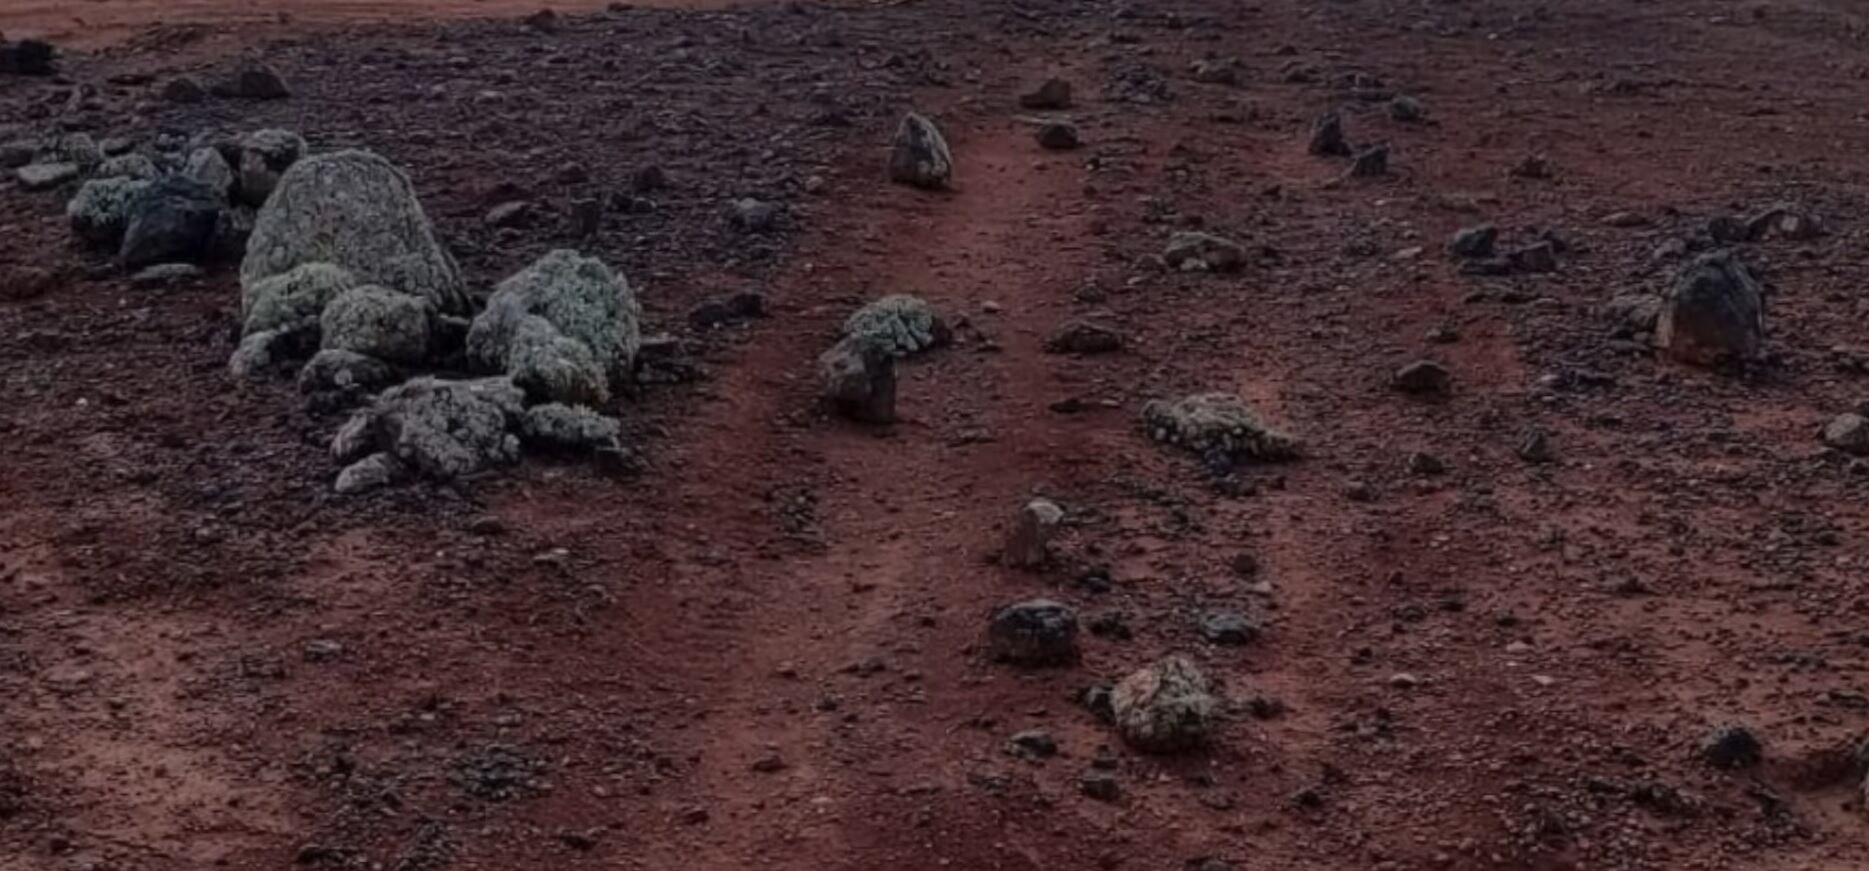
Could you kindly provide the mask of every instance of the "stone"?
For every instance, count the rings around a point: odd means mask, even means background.
[[[1717,251],[1699,256],[1682,271],[1662,301],[1655,329],[1655,343],[1676,360],[1697,365],[1714,365],[1731,360],[1753,360],[1761,354],[1763,340],[1763,295],[1761,287],[1737,256],[1726,251]]]
[[[74,233],[82,241],[90,245],[115,251],[120,245],[128,223],[130,205],[151,183],[144,180],[129,178],[92,179],[84,183],[66,206],[66,215]]]
[[[279,129],[262,129],[249,134],[241,139],[238,146],[239,151],[237,197],[238,202],[257,208],[263,206],[286,172],[308,152],[308,144],[298,133]]]
[[[1056,741],[1050,733],[1039,729],[1021,731],[1011,736],[1008,742],[1008,749],[1013,755],[1029,758],[1046,758],[1056,755],[1058,748]]]
[[[1401,95],[1393,98],[1389,103],[1388,108],[1391,119],[1400,123],[1418,123],[1425,120],[1427,113],[1423,104],[1417,99],[1411,96]]]
[[[123,154],[103,160],[93,172],[93,179],[128,178],[132,179],[151,180],[158,178],[162,173],[149,157],[139,154]]]
[[[599,406],[608,401],[612,383],[629,379],[642,343],[640,330],[641,308],[627,280],[597,259],[559,248],[497,285],[483,312],[473,320],[465,341],[469,361],[482,369],[506,373],[535,400]]]
[[[0,301],[19,302],[37,299],[50,292],[57,279],[51,271],[41,268],[13,265],[0,267]]]
[[[688,313],[688,320],[691,326],[698,330],[706,330],[732,325],[751,319],[763,317],[765,313],[765,296],[757,291],[742,291],[724,299],[709,300],[698,305]]]
[[[894,356],[904,357],[946,345],[952,340],[952,334],[944,320],[929,303],[919,297],[905,294],[891,294],[869,303],[848,317],[843,326],[843,335],[883,349]]]
[[[443,314],[468,314],[472,308],[459,269],[451,255],[441,246],[407,176],[386,160],[368,152],[354,150],[304,157],[289,168],[257,215],[241,268],[242,287],[309,263],[328,263],[345,269],[362,282],[425,297]]]
[[[1266,424],[1237,396],[1224,393],[1194,394],[1174,401],[1153,400],[1143,408],[1143,423],[1151,438],[1160,443],[1175,445],[1202,455],[1217,454],[1232,459],[1283,461],[1299,458],[1301,446],[1297,439]]]
[[[918,114],[910,113],[903,118],[894,137],[889,164],[889,176],[892,181],[928,190],[944,189],[951,186],[954,167],[950,149],[941,132],[931,120]]]
[[[1199,633],[1204,640],[1213,644],[1225,646],[1239,646],[1251,643],[1259,637],[1261,630],[1258,625],[1239,612],[1227,610],[1208,610],[1200,615],[1198,622]]]
[[[1040,125],[1036,133],[1036,141],[1043,149],[1056,151],[1071,150],[1081,147],[1081,139],[1077,126],[1067,122],[1047,122]]]
[[[1346,139],[1341,115],[1337,112],[1331,111],[1321,115],[1314,121],[1311,129],[1308,150],[1311,155],[1345,157],[1352,155],[1352,149]]]
[[[137,193],[128,203],[126,227],[117,257],[127,269],[136,269],[156,263],[181,262],[199,262],[207,259],[212,236],[221,206],[219,200],[207,186],[185,176],[175,175],[154,182]]]
[[[1417,360],[1404,365],[1396,370],[1391,376],[1390,383],[1393,388],[1405,393],[1418,394],[1444,394],[1450,391],[1452,382],[1451,375],[1445,367],[1431,360]]]
[[[1087,320],[1071,320],[1062,325],[1047,338],[1043,349],[1049,353],[1091,355],[1119,352],[1124,346],[1123,335],[1111,327]]]
[[[332,299],[358,285],[356,278],[346,270],[328,263],[309,263],[287,272],[242,286],[242,315],[243,335],[282,329],[300,329],[318,325],[321,313]]]
[[[1526,462],[1536,464],[1548,463],[1555,458],[1548,433],[1540,427],[1532,427],[1525,430],[1521,435],[1515,450],[1518,456]]]
[[[1717,726],[1702,741],[1698,751],[1701,759],[1708,764],[1718,768],[1729,769],[1745,768],[1757,765],[1763,758],[1763,744],[1747,727],[1730,723]]]
[[[1809,241],[1822,237],[1827,231],[1821,219],[1816,215],[1791,205],[1782,204],[1769,207],[1746,222],[1746,235],[1749,240],[1762,241],[1775,238],[1790,241]]]
[[[218,96],[252,100],[270,100],[285,99],[292,94],[281,74],[267,64],[254,62],[241,66],[229,78],[215,86],[214,91]]]
[[[334,485],[335,492],[346,495],[358,494],[390,485],[402,479],[406,474],[406,470],[396,458],[387,452],[379,452],[370,455],[344,468],[339,474]]]
[[[1511,169],[1510,175],[1517,178],[1536,180],[1547,180],[1553,177],[1555,173],[1553,166],[1549,158],[1542,154],[1532,154],[1525,157]]]
[[[197,265],[185,263],[165,263],[147,267],[130,276],[130,282],[132,286],[143,289],[156,289],[180,286],[196,282],[205,277],[206,272]]]
[[[1506,258],[1514,271],[1535,274],[1549,273],[1557,269],[1556,247],[1551,242],[1539,242],[1518,247],[1508,252]]]
[[[244,258],[256,219],[256,210],[241,206],[232,206],[222,210],[218,216],[209,244],[211,258],[221,261],[237,262]]]
[[[587,240],[595,237],[601,229],[603,213],[603,206],[601,198],[576,198],[570,201],[569,222],[569,233],[575,238]]]
[[[1620,338],[1628,338],[1654,333],[1662,306],[1662,297],[1651,293],[1629,293],[1615,296],[1604,305],[1603,314],[1610,323],[1613,335]]]
[[[530,222],[533,211],[532,203],[520,200],[501,203],[488,210],[482,220],[488,227],[499,228],[521,227]]]
[[[413,474],[438,480],[449,480],[515,461],[519,455],[519,439],[508,430],[517,424],[524,412],[524,392],[505,377],[455,381],[423,376],[384,391],[370,407],[357,411],[332,440],[332,455],[341,462],[355,462],[380,451],[396,458]]]
[[[871,338],[860,336],[847,336],[821,355],[818,361],[821,396],[833,411],[852,420],[865,423],[886,424],[895,422],[896,383],[895,355],[889,347]]]
[[[180,104],[193,104],[205,101],[208,96],[207,90],[196,79],[186,76],[178,76],[165,83],[159,95],[165,101]]]
[[[237,379],[258,379],[267,375],[284,361],[297,356],[296,352],[302,341],[302,333],[288,330],[266,330],[245,335],[229,360],[229,373]]]
[[[1060,110],[1069,108],[1072,104],[1072,87],[1070,82],[1061,78],[1054,77],[1047,79],[1032,90],[1019,96],[1019,105],[1023,108],[1033,110]]]
[[[1390,150],[1387,145],[1378,144],[1362,149],[1355,154],[1349,175],[1353,177],[1371,178],[1388,175]]]
[[[1869,419],[1857,413],[1844,413],[1831,420],[1823,429],[1821,435],[1824,444],[1834,449],[1858,456],[1869,456]]]
[[[1078,622],[1075,612],[1065,605],[1049,600],[1035,599],[1003,607],[992,614],[988,629],[988,653],[994,661],[1023,666],[1062,666],[1076,663],[1080,656],[1078,644]]]
[[[730,219],[735,226],[748,232],[759,233],[769,232],[777,227],[784,213],[783,208],[777,204],[752,198],[741,198],[732,203],[729,213]]]
[[[1144,753],[1172,753],[1198,748],[1207,742],[1214,727],[1216,704],[1209,681],[1192,662],[1181,656],[1170,656],[1129,675],[1114,687],[1111,699],[1117,732],[1129,746]]]
[[[526,445],[549,451],[572,453],[621,452],[621,428],[618,421],[586,407],[559,403],[544,403],[527,409],[520,423],[520,437]]]
[[[1190,75],[1196,82],[1234,86],[1240,85],[1245,79],[1244,65],[1236,58],[1207,58],[1194,61],[1189,68]]]
[[[79,177],[82,171],[78,164],[66,162],[54,162],[52,163],[34,163],[18,168],[15,173],[16,178],[22,188],[28,191],[41,191],[60,186]]]
[[[0,39],[0,73],[37,76],[47,76],[56,72],[57,50],[52,44],[43,40],[28,38],[9,44]]]
[[[1008,533],[1002,552],[1001,563],[1009,568],[1030,569],[1042,567],[1050,560],[1050,541],[1057,531],[1064,517],[1064,511],[1055,502],[1041,498],[1031,500],[1017,514]]]
[[[1112,772],[1098,769],[1089,769],[1080,774],[1077,781],[1080,792],[1087,797],[1104,802],[1113,802],[1119,800],[1121,793],[1120,783],[1116,774]]]
[[[1448,244],[1448,251],[1453,257],[1469,259],[1485,258],[1493,256],[1498,232],[1493,224],[1482,224],[1476,226],[1464,228],[1457,231]]]
[[[0,168],[15,169],[33,163],[40,150],[37,142],[27,141],[0,143]]]
[[[51,144],[50,156],[57,161],[77,164],[80,168],[88,171],[99,165],[104,159],[103,151],[94,138],[85,133],[71,133],[59,137]]]
[[[1182,271],[1190,271],[1224,273],[1238,271],[1245,264],[1245,250],[1239,243],[1219,236],[1197,231],[1183,231],[1173,234],[1164,249],[1163,260],[1168,267]]]
[[[302,393],[310,394],[333,393],[358,394],[372,392],[397,382],[399,374],[395,367],[377,358],[344,349],[327,348],[319,351],[301,368],[297,378],[297,386]]]
[[[345,290],[329,300],[320,313],[321,348],[350,351],[394,363],[412,364],[421,362],[428,354],[434,314],[431,304],[425,298],[366,284]]]

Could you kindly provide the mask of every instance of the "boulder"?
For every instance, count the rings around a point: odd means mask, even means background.
[[[239,142],[238,183],[237,190],[239,202],[256,208],[264,205],[266,201],[290,167],[305,155],[308,149],[306,141],[294,132],[277,129],[264,129],[249,134]]]
[[[329,263],[343,268],[364,282],[427,298],[442,313],[467,314],[472,308],[456,262],[440,244],[407,176],[388,161],[369,152],[352,150],[306,157],[291,166],[258,214],[240,271],[243,287],[308,263]]]
[[[236,181],[236,173],[218,148],[202,147],[191,152],[181,173],[204,184],[224,201],[231,201]]]
[[[488,301],[486,310],[474,319],[465,342],[470,361],[483,369],[507,373],[535,399],[598,406],[609,400],[611,383],[628,379],[641,346],[641,309],[626,279],[599,261],[568,250],[554,250],[525,269],[501,282]]]
[[[1144,424],[1151,437],[1158,442],[1176,445],[1203,455],[1217,453],[1232,459],[1253,459],[1269,461],[1283,461],[1297,458],[1302,447],[1297,439],[1267,425],[1236,395],[1222,393],[1194,394],[1175,401],[1158,400],[1147,403],[1143,411]]]
[[[1017,514],[1009,531],[1002,552],[1001,564],[1011,568],[1028,569],[1042,567],[1050,560],[1050,543],[1064,517],[1064,510],[1050,500],[1040,498],[1031,500]]]
[[[1111,701],[1117,730],[1125,742],[1135,749],[1147,753],[1171,753],[1197,748],[1206,743],[1211,734],[1217,705],[1208,680],[1191,661],[1179,656],[1169,656],[1126,677],[1113,688]]]
[[[850,335],[821,355],[818,362],[822,397],[832,410],[850,419],[860,422],[886,424],[895,421],[896,384],[895,355],[889,347],[869,338]]]
[[[307,263],[290,271],[244,285],[242,299],[243,336],[270,330],[305,328],[318,325],[321,313],[332,299],[358,285],[357,280],[346,270],[328,263]]]
[[[906,356],[949,344],[953,336],[945,322],[929,303],[919,297],[903,294],[891,294],[870,303],[852,314],[843,324],[843,335],[880,348],[897,357]]]
[[[1078,641],[1078,622],[1075,612],[1065,605],[1049,600],[1037,599],[1006,606],[996,611],[991,617],[988,629],[988,653],[996,661],[1025,666],[1054,666],[1075,664],[1080,656]]]
[[[519,425],[521,438],[526,445],[548,451],[578,453],[614,452],[621,450],[619,421],[586,407],[559,403],[544,403],[527,409]]]
[[[332,298],[323,308],[320,317],[321,348],[351,351],[391,362],[408,364],[419,363],[427,356],[434,312],[431,305],[425,298],[367,285],[349,289]]]
[[[1183,271],[1218,272],[1233,272],[1241,268],[1245,261],[1245,250],[1239,243],[1211,234],[1194,231],[1182,231],[1172,235],[1162,255],[1164,263],[1171,268]]]
[[[372,392],[394,383],[399,378],[396,368],[377,358],[347,350],[327,348],[318,352],[301,368],[296,382],[301,392],[309,394],[333,393],[358,394]]]
[[[1749,360],[1760,356],[1763,342],[1763,293],[1759,284],[1737,256],[1724,250],[1702,255],[1687,266],[1664,297],[1656,325],[1655,343],[1678,361],[1701,365],[1712,365],[1731,360]]]
[[[331,452],[338,461],[354,463],[381,451],[398,460],[410,473],[438,480],[449,480],[515,461],[519,454],[519,440],[508,430],[517,425],[524,412],[524,393],[506,377],[459,381],[420,377],[384,391],[370,407],[357,411],[333,439]]]
[[[128,222],[128,214],[131,202],[152,183],[143,180],[130,178],[93,179],[84,183],[67,205],[66,214],[74,233],[83,241],[91,245],[114,250],[120,245]]]
[[[128,204],[126,229],[118,257],[126,268],[135,269],[151,264],[173,262],[197,262],[206,259],[220,208],[220,201],[208,187],[192,179],[180,175],[164,177],[139,192]]]
[[[52,75],[56,70],[57,50],[51,43],[37,39],[23,39],[9,45],[0,39],[0,73],[40,76]]]
[[[902,120],[895,135],[889,163],[889,175],[892,181],[920,188],[933,190],[947,188],[952,184],[953,162],[949,147],[942,134],[932,121],[918,114],[909,113]]]

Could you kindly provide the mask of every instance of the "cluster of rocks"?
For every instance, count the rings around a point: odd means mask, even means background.
[[[1068,80],[1052,76],[1019,96],[1018,103],[1022,108],[1050,112],[1055,112],[1070,109],[1073,104],[1073,87]],[[1066,118],[1048,117],[1039,121],[1035,136],[1037,142],[1043,149],[1060,151],[1076,149],[1082,145],[1082,138],[1076,125]]]
[[[1473,275],[1541,274],[1556,271],[1558,264],[1557,256],[1567,249],[1562,239],[1548,233],[1535,241],[1500,250],[1498,246],[1499,231],[1490,223],[1459,229],[1447,244],[1448,254],[1462,262],[1462,272]]]
[[[895,419],[896,383],[895,360],[946,345],[952,340],[952,332],[943,318],[925,300],[911,295],[895,294],[878,299],[853,313],[844,323],[840,340],[820,356],[818,363],[822,398],[833,411],[853,420],[870,423],[892,423]]]
[[[1351,177],[1376,177],[1386,175],[1389,170],[1389,147],[1382,143],[1353,146],[1346,135],[1343,118],[1340,112],[1333,110],[1324,113],[1313,121],[1306,150],[1314,156],[1351,158],[1352,163],[1346,174]]]

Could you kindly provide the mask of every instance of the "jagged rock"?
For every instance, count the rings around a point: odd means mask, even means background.
[[[1065,605],[1048,600],[1037,599],[1006,606],[993,613],[988,628],[988,653],[996,661],[1025,666],[1050,666],[1075,664],[1080,656],[1078,641],[1078,622],[1075,612]]]
[[[1333,110],[1319,116],[1312,125],[1308,147],[1309,153],[1319,156],[1350,156],[1352,152],[1351,147],[1346,139],[1341,115]]]
[[[1236,395],[1222,393],[1195,394],[1175,401],[1155,400],[1146,404],[1143,411],[1144,426],[1156,442],[1176,445],[1203,455],[1217,453],[1230,458],[1281,461],[1298,458],[1301,450],[1299,440],[1267,425]]]
[[[885,424],[894,422],[896,394],[895,356],[889,348],[867,337],[848,336],[821,355],[818,362],[822,397],[832,409],[846,417],[860,422]]]
[[[301,368],[296,382],[300,391],[309,394],[336,392],[341,393],[367,393],[395,383],[399,373],[392,365],[374,357],[348,350],[328,348],[319,351]]]
[[[1555,452],[1551,446],[1548,433],[1540,427],[1530,427],[1522,434],[1516,449],[1517,456],[1529,463],[1539,464],[1549,462],[1555,458]]]
[[[1115,686],[1111,700],[1117,730],[1126,743],[1140,751],[1150,753],[1172,753],[1196,748],[1205,744],[1212,733],[1216,706],[1209,681],[1189,660],[1179,656],[1169,656],[1128,676]]]
[[[401,480],[406,474],[406,469],[395,457],[385,452],[379,452],[368,456],[344,468],[339,474],[335,482],[334,489],[339,494],[354,494],[384,487]]]
[[[1448,244],[1448,251],[1454,257],[1471,259],[1486,258],[1493,256],[1498,233],[1496,227],[1489,223],[1461,229],[1456,232]]]
[[[506,378],[448,381],[422,376],[384,391],[370,407],[356,412],[333,439],[332,453],[339,462],[353,462],[376,452],[388,453],[415,474],[439,480],[449,480],[517,460],[520,440],[508,430],[517,425],[524,413],[524,392]]]
[[[1170,239],[1163,253],[1163,261],[1168,267],[1182,271],[1233,272],[1243,267],[1245,260],[1245,250],[1240,244],[1229,239],[1197,231],[1176,232]]]
[[[141,154],[124,154],[109,158],[100,163],[93,173],[93,179],[103,179],[126,178],[144,180],[152,180],[160,177],[161,172],[151,159]]]
[[[161,98],[166,101],[179,104],[193,104],[203,102],[208,96],[207,90],[196,80],[187,76],[180,76],[166,82],[160,93]]]
[[[1845,413],[1835,418],[1826,425],[1822,432],[1822,440],[1827,446],[1853,455],[1862,456],[1869,455],[1869,419],[1855,413]]]
[[[114,250],[120,245],[128,223],[128,214],[131,203],[151,182],[130,178],[92,179],[84,183],[67,205],[66,214],[74,233],[82,240],[91,245]]]
[[[1698,750],[1701,759],[1714,767],[1729,769],[1750,767],[1758,764],[1763,758],[1763,745],[1751,731],[1743,726],[1729,723],[1721,725],[1712,730],[1702,742]]]
[[[1549,242],[1538,242],[1513,249],[1507,253],[1506,258],[1512,269],[1522,273],[1540,274],[1555,271],[1558,265],[1556,246]]]
[[[224,201],[231,201],[237,179],[234,170],[218,149],[209,146],[193,150],[184,166],[182,174],[205,185]]]
[[[242,299],[243,335],[278,329],[296,329],[317,325],[321,314],[329,302],[344,292],[358,286],[356,278],[346,270],[328,263],[307,263],[290,271],[244,285]]]
[[[241,270],[242,286],[312,263],[330,263],[346,269],[361,282],[426,297],[441,313],[466,314],[472,309],[455,259],[441,246],[407,176],[385,159],[365,151],[345,151],[302,158],[290,167],[257,216]]]
[[[1049,150],[1073,150],[1081,146],[1081,138],[1077,127],[1067,122],[1047,122],[1040,125],[1036,133],[1036,141],[1043,148]]]
[[[1355,154],[1349,174],[1353,177],[1369,178],[1387,175],[1389,171],[1390,148],[1386,145],[1377,144],[1363,149]]]
[[[262,207],[289,168],[307,153],[308,147],[304,139],[295,132],[277,129],[266,129],[253,132],[242,139],[239,144],[238,185],[237,190],[239,202],[254,207]]]
[[[905,294],[891,294],[867,304],[847,318],[843,326],[843,335],[873,345],[897,357],[907,356],[948,344],[953,336],[942,317],[922,298]]]
[[[919,114],[909,113],[903,119],[894,138],[889,166],[889,174],[892,181],[925,189],[942,189],[951,186],[954,167],[951,152],[945,139],[933,122]]]
[[[55,162],[51,163],[34,163],[18,168],[15,174],[20,186],[27,191],[39,191],[54,188],[78,178],[82,171],[78,164],[66,162]]]
[[[321,348],[347,350],[395,363],[419,363],[427,356],[434,314],[431,304],[424,298],[379,287],[366,285],[344,291],[333,298],[323,307],[320,317]]]
[[[1007,567],[1025,569],[1042,567],[1050,558],[1050,543],[1064,517],[1064,510],[1050,500],[1040,498],[1029,501],[1016,516],[1006,538],[1000,562]]]
[[[249,63],[240,68],[226,80],[217,84],[213,90],[218,96],[255,100],[273,100],[288,98],[291,92],[281,75],[271,67],[262,63]]]
[[[621,451],[619,421],[586,407],[559,403],[545,403],[528,408],[520,424],[521,439],[528,445],[551,451],[588,453]]]
[[[507,373],[536,400],[599,406],[609,399],[611,382],[628,379],[641,344],[641,309],[627,281],[599,261],[568,250],[555,250],[497,286],[484,312],[475,318],[465,341],[469,359],[482,368]]]
[[[1019,96],[1019,103],[1022,108],[1034,110],[1059,110],[1069,108],[1072,103],[1072,85],[1066,80],[1054,77],[1046,80],[1031,91]]]
[[[1117,352],[1124,347],[1123,335],[1113,328],[1086,320],[1074,320],[1065,323],[1047,339],[1044,347],[1047,352],[1090,355]]]
[[[129,269],[165,262],[197,262],[206,259],[220,207],[218,199],[210,189],[195,180],[180,175],[169,176],[152,183],[134,196],[128,205],[126,230],[119,252],[119,260]]]
[[[1699,256],[1680,274],[1662,302],[1656,326],[1655,343],[1679,361],[1710,366],[1728,360],[1749,360],[1759,356],[1763,342],[1763,296],[1760,286],[1742,262],[1730,252],[1718,251]]]
[[[1390,382],[1393,388],[1402,392],[1414,394],[1443,394],[1451,390],[1452,376],[1445,367],[1431,360],[1417,360],[1400,367],[1392,374]]]

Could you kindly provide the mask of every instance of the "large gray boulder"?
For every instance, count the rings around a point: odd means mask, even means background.
[[[113,250],[120,244],[128,222],[128,213],[131,202],[151,184],[147,180],[124,177],[87,180],[67,205],[66,214],[75,234],[86,243]]]
[[[1229,458],[1274,461],[1294,459],[1299,455],[1301,446],[1297,439],[1268,425],[1239,397],[1224,393],[1194,394],[1174,401],[1158,400],[1147,403],[1143,411],[1144,426],[1155,441],[1179,446],[1201,454],[1219,453]]]
[[[288,169],[258,214],[241,269],[243,287],[309,263],[330,263],[349,271],[360,281],[427,298],[442,313],[466,314],[471,305],[456,262],[440,243],[406,175],[385,159],[365,151],[353,150],[302,158]]]
[[[321,311],[320,321],[321,349],[349,351],[392,362],[410,364],[421,362],[428,354],[433,317],[432,307],[426,299],[374,286],[363,286],[346,290],[330,300]]]
[[[892,294],[869,303],[851,315],[842,327],[844,336],[882,348],[894,356],[902,357],[948,344],[952,338],[951,330],[930,304],[918,297],[905,294]]]
[[[1656,325],[1654,342],[1676,360],[1701,365],[1754,359],[1761,353],[1763,342],[1763,294],[1760,285],[1737,256],[1727,251],[1717,251],[1702,255],[1687,266],[1664,297]]]
[[[518,460],[519,440],[512,432],[524,415],[524,393],[508,378],[495,378],[459,381],[420,377],[384,391],[370,407],[357,412],[332,440],[334,458],[352,465],[378,452],[389,456],[410,473],[434,479],[448,480]]]
[[[327,304],[344,292],[358,286],[357,279],[348,271],[331,263],[306,263],[287,272],[243,285],[242,301],[243,335],[274,330],[303,328],[317,325]]]
[[[889,163],[889,177],[896,182],[930,190],[946,188],[951,185],[954,166],[950,149],[942,134],[932,121],[918,114],[909,113],[902,120],[895,135]]]
[[[1209,739],[1217,706],[1208,679],[1188,660],[1179,656],[1169,656],[1126,677],[1113,688],[1111,699],[1117,730],[1126,743],[1138,750],[1149,753],[1168,753],[1197,748]]]
[[[628,378],[641,345],[641,308],[626,280],[599,261],[568,250],[556,250],[499,284],[489,299],[486,310],[474,319],[465,342],[470,361],[483,369],[506,373],[535,400],[598,406],[609,400],[611,383]]]

